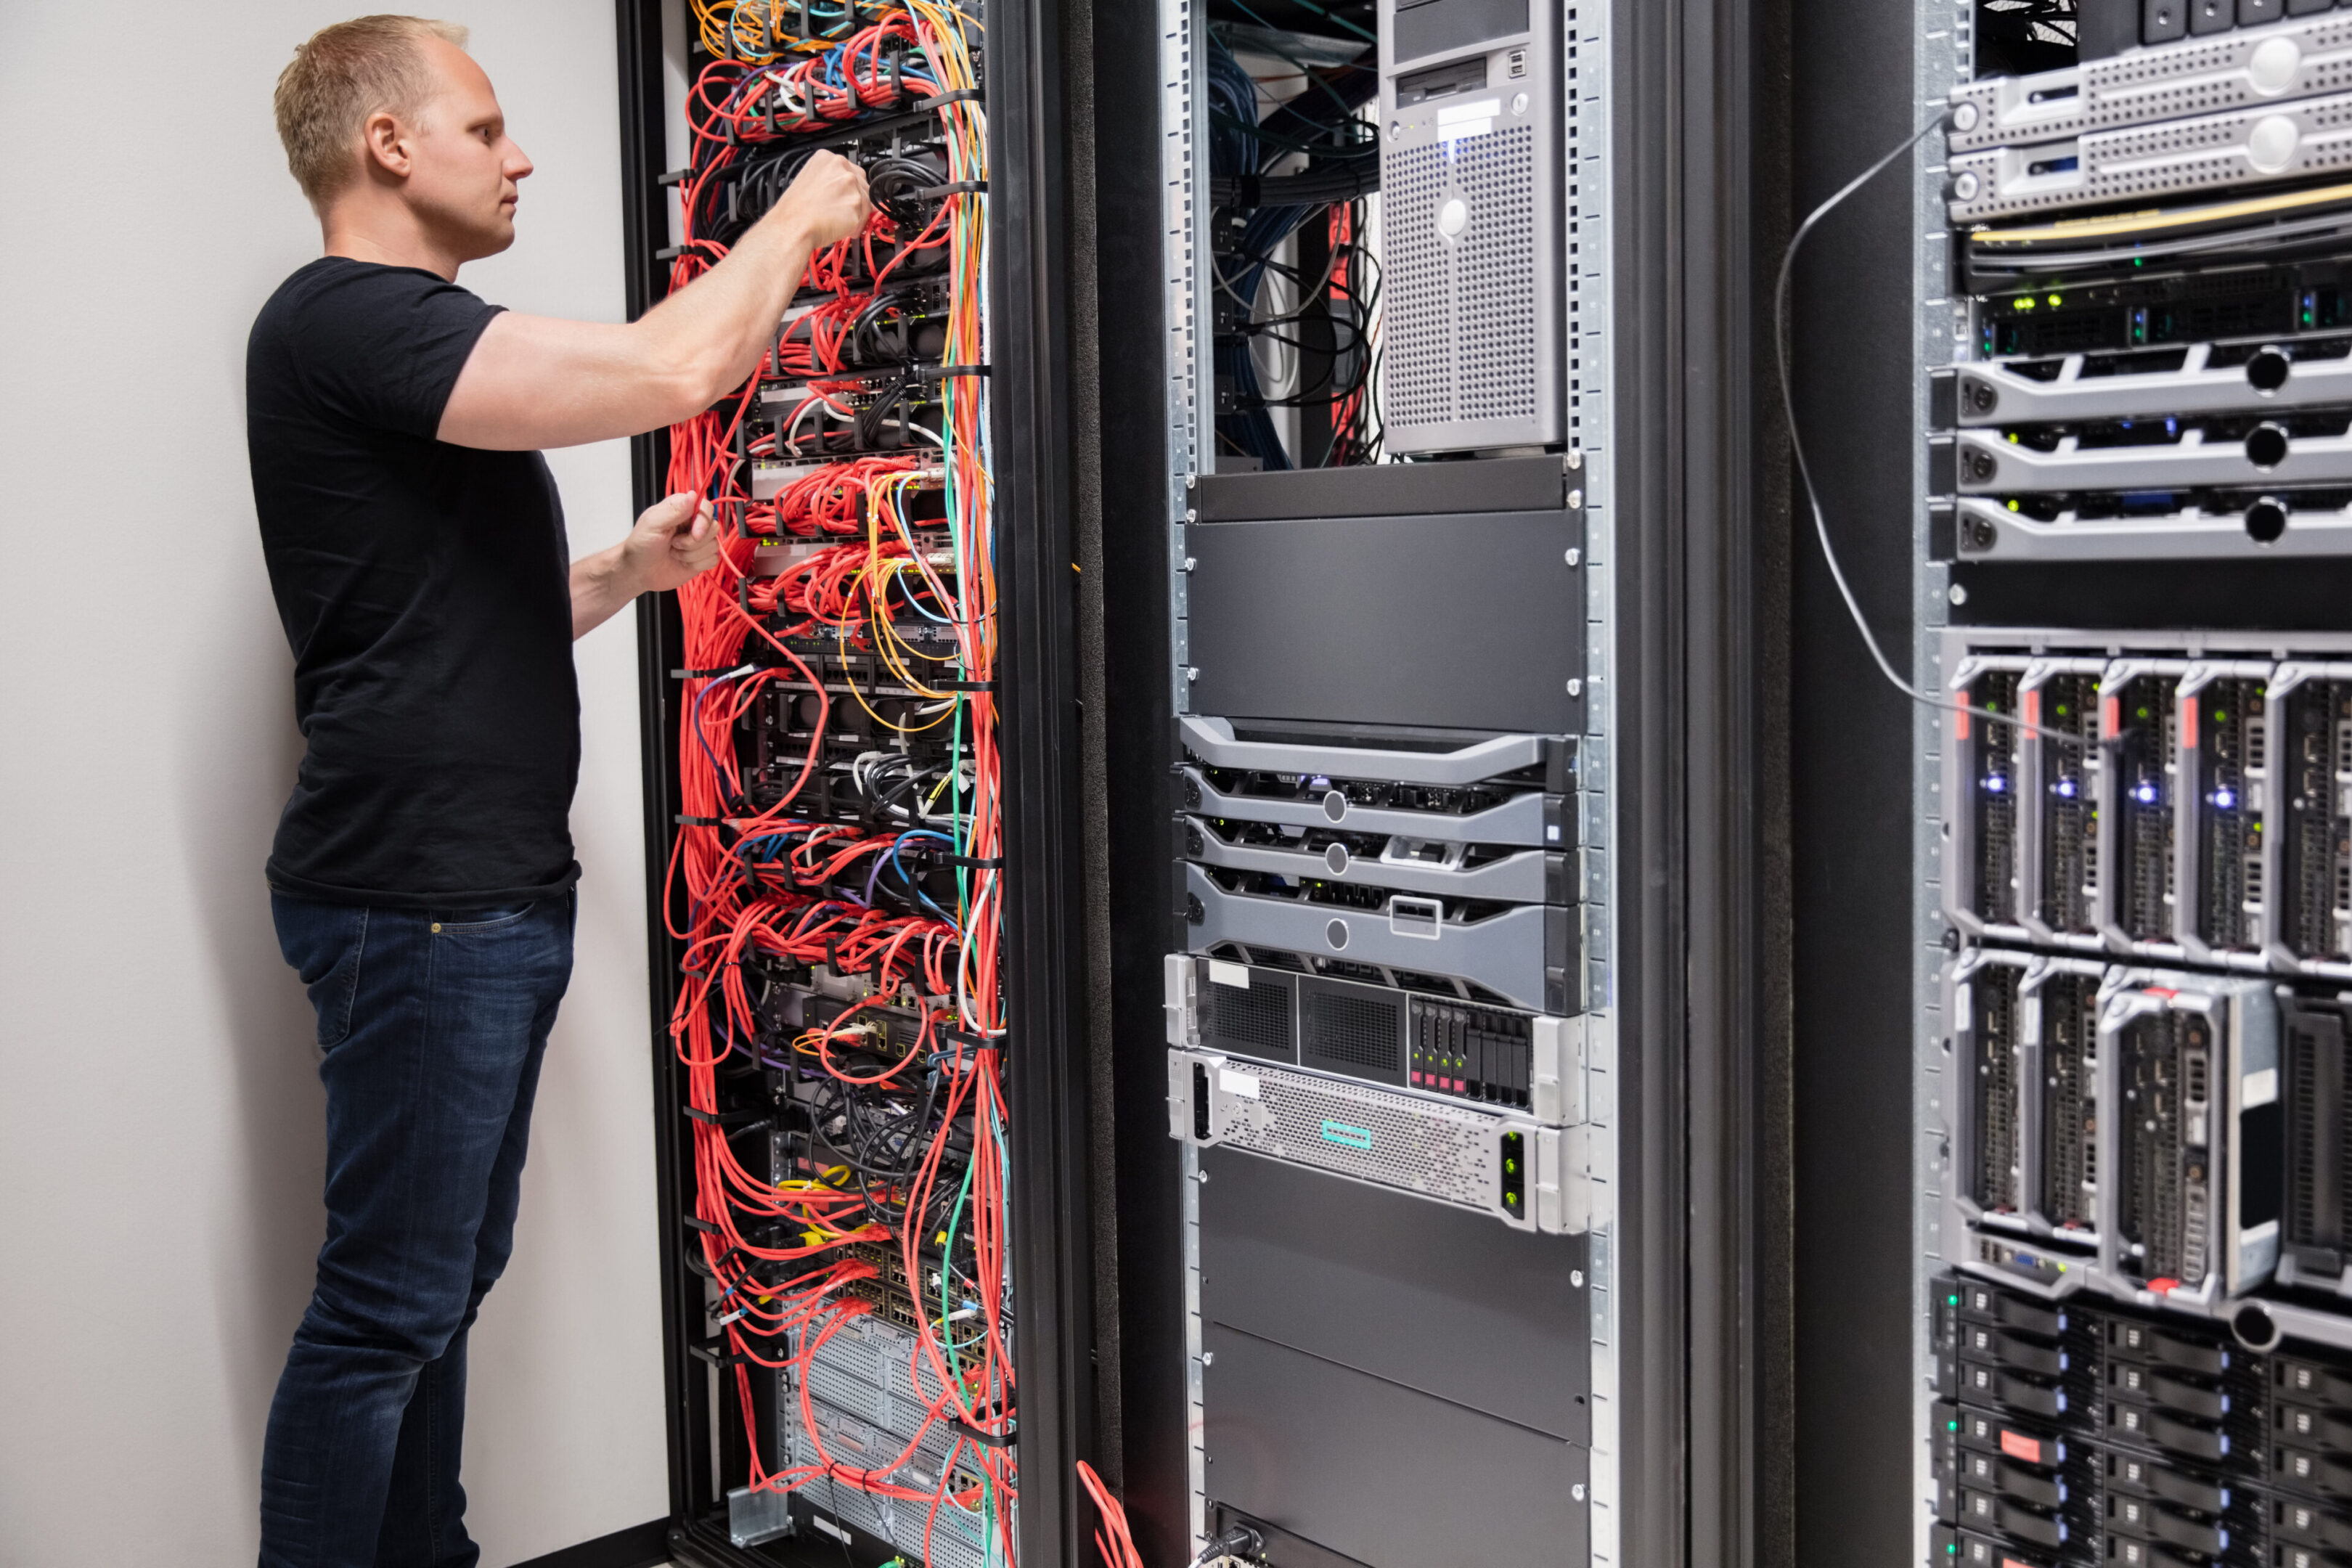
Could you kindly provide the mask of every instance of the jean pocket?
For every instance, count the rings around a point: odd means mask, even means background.
[[[470,934],[493,931],[520,922],[538,907],[538,900],[513,905],[481,909],[437,912],[431,928],[437,934]]]
[[[356,910],[351,937],[327,973],[305,985],[317,1017],[317,1042],[321,1050],[331,1050],[349,1037],[353,1024],[356,994],[365,945],[369,911],[363,909]]]

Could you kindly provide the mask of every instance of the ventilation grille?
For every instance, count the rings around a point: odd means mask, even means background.
[[[1383,1073],[1401,1073],[1402,1067],[1402,1000],[1316,991],[1305,996],[1301,1059],[1303,1065],[1341,1064]]]
[[[1207,1004],[1203,1042],[1246,1051],[1291,1057],[1293,1046],[1289,985],[1279,984],[1260,984],[1254,979],[1247,988],[1212,984],[1202,988]]]
[[[1294,1073],[1261,1069],[1255,1113],[1236,1117],[1222,1140],[1227,1145],[1485,1211],[1491,1211],[1497,1184],[1499,1120],[1493,1116],[1367,1087],[1339,1085]]]
[[[1402,153],[1386,159],[1382,174],[1389,248],[1388,286],[1396,303],[1384,318],[1393,342],[1386,375],[1388,424],[1402,426],[1533,416],[1538,413],[1537,297],[1534,167],[1535,132],[1524,125]],[[1439,237],[1435,220],[1443,201],[1457,195],[1470,207],[1469,226],[1455,243]]]
[[[2347,1116],[2347,1089],[2341,1024],[2325,1015],[2291,1016],[2284,1039],[2284,1079],[2287,1128],[2287,1196],[2284,1239],[2305,1265],[2326,1274],[2340,1268],[2352,1184],[2352,1116]]]
[[[1457,358],[1457,417],[1472,420],[1531,417],[1537,413],[1536,286],[1533,174],[1534,132],[1525,125],[1455,142],[1455,178],[1472,211],[1471,222],[1459,245],[1456,267],[1461,350]]]

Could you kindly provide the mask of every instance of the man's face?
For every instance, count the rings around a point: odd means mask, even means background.
[[[503,114],[487,75],[467,53],[444,40],[430,37],[422,44],[439,82],[408,142],[412,163],[404,198],[427,228],[465,260],[499,254],[513,243],[520,180],[532,173],[532,163],[507,132]]]

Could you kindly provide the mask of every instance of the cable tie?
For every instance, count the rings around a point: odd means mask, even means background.
[[[982,869],[998,869],[1004,868],[1005,862],[1003,857],[987,858],[974,858],[950,854],[943,858],[945,863],[953,866]]]
[[[916,199],[921,200],[948,197],[966,194],[988,194],[988,182],[983,179],[946,183],[940,185],[921,188],[913,193]]]
[[[911,367],[916,378],[925,380],[945,379],[956,377],[988,377],[992,372],[987,364],[941,364],[938,365],[921,365]]]
[[[720,816],[709,816],[682,815],[674,816],[674,823],[678,826],[702,827],[726,826],[730,819]]]
[[[682,1221],[687,1228],[704,1234],[714,1235],[723,1234],[719,1226],[710,1222],[705,1221],[695,1215],[682,1215]]]
[[[656,179],[657,187],[667,187],[682,183],[693,174],[691,166],[666,172],[658,175]]]
[[[708,679],[738,675],[755,667],[747,664],[730,668],[673,668],[670,672],[671,678],[677,679]]]
[[[1010,1431],[1000,1435],[986,1433],[959,1418],[954,1424],[960,1435],[967,1440],[982,1447],[1001,1448],[1014,1447],[1017,1443],[1017,1432]]]
[[[915,100],[918,108],[924,110],[934,110],[960,101],[984,102],[984,94],[981,89],[961,89]]]
[[[664,247],[654,252],[654,258],[657,261],[668,261],[675,260],[685,253],[686,246],[680,245]]]
[[[993,693],[999,689],[995,678],[979,681],[963,680],[931,681],[925,683],[939,689]]]

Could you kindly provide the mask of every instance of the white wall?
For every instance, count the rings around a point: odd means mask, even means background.
[[[245,462],[242,357],[250,319],[278,279],[316,254],[317,233],[274,141],[268,91],[293,43],[362,5],[298,0],[230,0],[149,20],[141,47],[104,49],[87,7],[17,3],[0,14],[0,1566],[145,1561],[208,1568],[253,1561],[262,1421],[322,1232],[320,1103],[306,1002],[275,950],[260,867],[298,756],[287,652],[264,578]],[[665,1513],[634,636],[625,617],[581,644],[586,756],[573,826],[583,867],[576,977],[545,1068],[515,1260],[476,1330],[467,1473],[475,1533],[496,1568]],[[539,172],[524,184],[519,246],[460,279],[492,300],[535,311],[618,321],[623,311],[614,24],[609,5],[541,0],[462,0],[476,47]],[[628,523],[627,454],[617,445],[554,455],[577,552],[613,542]]]

